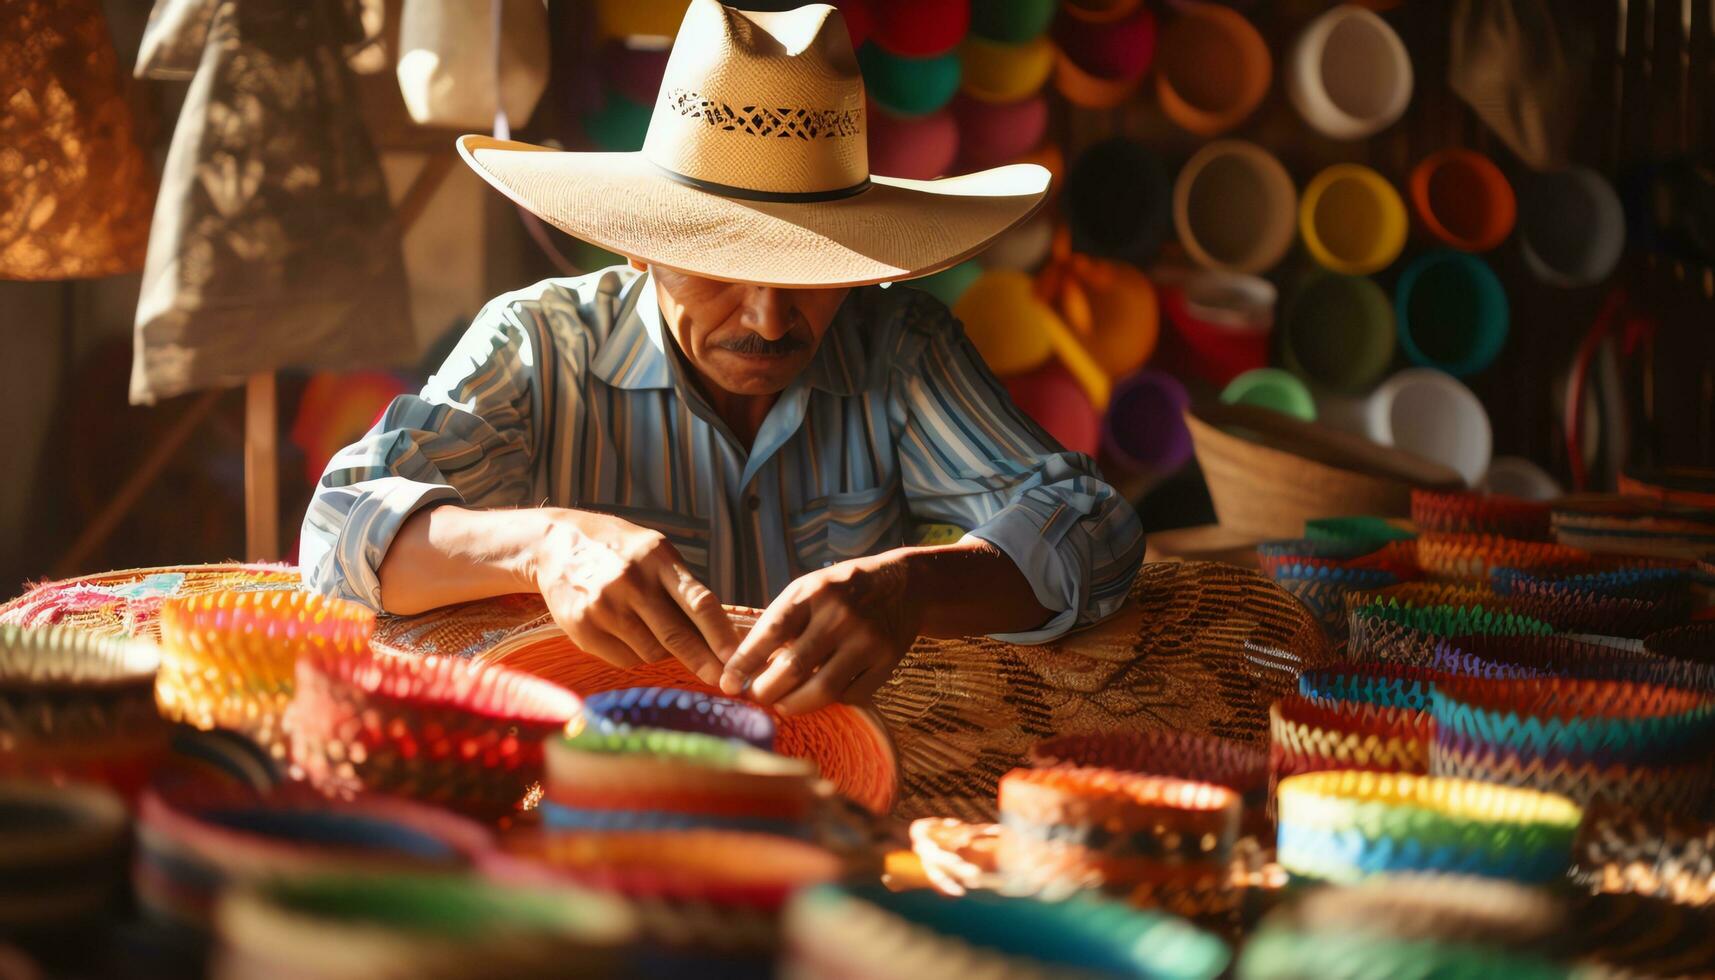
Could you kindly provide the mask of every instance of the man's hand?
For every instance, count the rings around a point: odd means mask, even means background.
[[[676,657],[706,684],[719,684],[724,661],[731,655],[737,640],[718,598],[693,576],[671,544],[660,533],[606,514],[560,509],[550,514],[546,532],[531,551],[529,572],[556,621],[579,647],[620,668]]]
[[[788,714],[804,713],[840,700],[851,701],[865,699],[885,682],[918,635],[922,608],[911,596],[905,552],[899,551],[842,562],[806,575],[792,582],[771,604],[728,662],[720,680],[723,691],[732,696],[749,688],[752,698]]]

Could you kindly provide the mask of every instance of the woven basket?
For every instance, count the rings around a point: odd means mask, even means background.
[[[1574,850],[1577,875],[1582,882],[1603,892],[1650,895],[1689,905],[1715,906],[1715,825],[1697,821],[1667,819],[1605,809],[1590,813],[1582,827]]]
[[[228,591],[257,591],[301,588],[301,576],[296,568],[280,564],[226,564],[171,566],[116,571],[36,585],[22,595],[0,606],[0,623],[22,626],[64,625],[106,636],[131,636],[159,640],[158,614],[163,600]]]
[[[1412,492],[1410,517],[1421,533],[1480,534],[1527,540],[1549,540],[1551,507],[1546,503],[1505,496],[1461,491],[1438,491],[1419,490]]]
[[[875,697],[873,711],[839,706],[805,716],[777,719],[776,751],[809,757],[848,797],[903,818],[951,816],[974,822],[993,822],[999,778],[1023,763],[1030,746],[1044,738],[1121,729],[1182,729],[1250,742],[1266,740],[1271,693],[1261,684],[1269,672],[1246,657],[1247,645],[1318,664],[1332,656],[1320,627],[1300,603],[1256,573],[1207,561],[1144,564],[1127,603],[1106,621],[1052,644],[1019,646],[984,637],[950,640],[920,639]],[[373,644],[381,650],[473,656],[536,673],[586,695],[613,688],[652,685],[711,691],[673,661],[618,672],[576,649],[554,625],[537,599],[512,598],[451,608],[421,617],[380,620]],[[755,611],[728,610],[741,630],[754,621]]]
[[[1418,564],[1430,578],[1488,583],[1492,569],[1504,567],[1532,571],[1546,571],[1587,565],[1593,557],[1591,552],[1557,543],[1525,541],[1488,535],[1423,533],[1416,541]]]
[[[1306,520],[1351,515],[1406,516],[1413,486],[1453,488],[1464,484],[1452,469],[1352,435],[1252,406],[1212,405],[1187,411],[1186,421],[1220,523],[1237,531],[1272,537],[1288,537],[1302,534]]]

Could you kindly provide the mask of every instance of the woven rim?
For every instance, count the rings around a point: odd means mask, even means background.
[[[1460,779],[1357,771],[1330,771],[1284,778],[1277,790],[1280,825],[1279,860],[1291,873],[1348,882],[1378,870],[1452,869],[1544,881],[1564,873],[1582,809],[1563,796]]]
[[[1245,795],[1261,793],[1267,788],[1267,753],[1259,746],[1195,732],[1176,730],[1156,730],[1144,732],[1118,731],[1097,734],[1064,736],[1036,743],[1029,751],[1028,762],[1035,767],[1104,768],[1128,772],[1193,780],[1224,786]]]
[[[138,820],[144,847],[215,868],[223,878],[250,879],[271,874],[333,872],[359,867],[432,869],[468,866],[493,846],[489,833],[480,825],[441,810],[395,800],[372,798],[337,806],[316,795],[287,790],[260,798],[235,790],[202,788],[193,790],[146,791],[140,800]]]
[[[277,880],[241,888],[224,900],[216,917],[223,945],[255,968],[288,963],[294,972],[321,976],[433,975],[486,962],[488,975],[506,975],[508,964],[567,965],[565,958],[617,947],[634,935],[635,918],[616,898],[571,889],[533,890],[487,884],[458,875],[391,874]]]
[[[1270,769],[1274,780],[1306,772],[1346,768],[1415,773],[1428,772],[1430,744],[1434,734],[1433,720],[1428,712],[1349,702],[1328,706],[1292,695],[1277,702],[1270,708],[1271,726]]]
[[[302,579],[296,568],[281,565],[228,563],[224,564],[166,566],[120,570],[40,584],[0,606],[0,622],[27,627],[62,625],[105,636],[154,638],[158,636],[158,609],[164,598],[233,590],[299,588]],[[132,590],[154,576],[178,579],[165,594],[136,596]]]
[[[1465,679],[1449,680],[1437,686],[1433,710],[1439,739],[1458,739],[1481,745],[1497,745],[1534,754],[1590,755],[1604,753],[1618,759],[1666,762],[1696,748],[1715,728],[1715,699],[1689,691],[1623,682],[1550,678],[1483,681]]]
[[[674,688],[640,687],[598,692],[584,700],[585,723],[597,731],[606,732],[627,728],[663,728],[740,739],[762,750],[773,750],[775,727],[768,714],[756,705],[706,693]]]
[[[0,624],[0,690],[95,690],[131,687],[152,688],[160,662],[160,652],[153,644],[99,635],[63,627],[23,628]]]
[[[1434,685],[1443,675],[1432,669],[1385,664],[1360,664],[1307,671],[1299,676],[1299,696],[1314,702],[1330,703],[1354,702],[1419,711],[1427,710],[1431,705]]]
[[[1693,623],[1649,634],[1644,640],[1644,650],[1659,656],[1703,664],[1715,664],[1715,623]]]
[[[606,734],[587,731],[551,741],[547,749],[547,797],[555,803],[575,809],[616,810],[603,799],[623,800],[629,797],[690,800],[685,812],[722,809],[719,801],[748,800],[763,812],[754,815],[802,818],[814,791],[814,766],[806,760],[771,753],[740,742],[694,733],[647,729]]]
[[[1712,783],[1709,763],[1701,761],[1686,765],[1644,765],[1540,755],[1521,755],[1510,750],[1470,746],[1438,739],[1431,752],[1432,775],[1470,779],[1560,794],[1584,806],[1609,806],[1637,812],[1689,815],[1701,811]]]
[[[1065,805],[1096,805],[1115,819],[1142,825],[1172,814],[1212,814],[1236,816],[1239,803],[1237,794],[1228,787],[1206,782],[1139,774],[1104,768],[1068,768],[1016,769],[1003,777],[1000,787],[1000,811],[1034,821],[1038,815],[1055,815]]]
[[[1435,577],[1486,581],[1495,566],[1529,570],[1545,570],[1587,564],[1593,557],[1589,551],[1557,543],[1524,541],[1484,534],[1460,534],[1424,533],[1417,538],[1417,562],[1425,572]]]
[[[1344,516],[1312,519],[1305,523],[1305,539],[1310,540],[1325,540],[1367,545],[1378,548],[1392,541],[1411,541],[1417,536],[1415,532],[1401,528],[1382,518],[1370,516]]]
[[[644,831],[572,834],[516,834],[502,840],[503,853],[484,861],[484,870],[505,880],[542,875],[633,897],[651,897],[778,909],[796,888],[833,881],[842,875],[843,863],[834,853],[811,843],[779,836],[704,829],[667,832]]]
[[[1602,892],[1652,895],[1687,905],[1715,905],[1715,823],[1668,819],[1611,811],[1592,813],[1581,828],[1574,853],[1581,877]]]
[[[1464,491],[1445,491],[1414,489],[1411,495],[1411,518],[1421,532],[1445,534],[1472,534],[1541,541],[1549,540],[1551,507],[1548,503],[1501,495]]]
[[[111,791],[91,785],[52,786],[44,783],[20,781],[0,781],[0,818],[7,830],[0,838],[0,868],[19,873],[32,869],[51,870],[61,866],[116,856],[129,826],[125,803]]]
[[[323,690],[347,689],[367,705],[390,702],[403,709],[449,714],[469,714],[495,723],[557,728],[567,724],[580,716],[583,704],[574,692],[533,675],[500,666],[439,657],[415,658],[360,653],[306,656],[297,662],[297,675],[300,686],[318,681]]]
[[[1227,966],[1231,955],[1222,942],[1175,919],[1113,903],[1079,899],[1056,903],[976,892],[956,900],[925,891],[891,893],[877,885],[823,886],[800,893],[788,906],[784,928],[789,961],[805,966],[807,974],[857,975],[875,967],[895,976],[995,976],[1016,980],[1087,975],[1147,976],[1170,980],[1217,977]]]

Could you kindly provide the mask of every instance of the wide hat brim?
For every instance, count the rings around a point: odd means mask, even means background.
[[[712,279],[789,287],[838,287],[904,280],[930,274],[969,258],[998,236],[1030,217],[1046,198],[1049,172],[1035,164],[1017,164],[931,181],[875,176],[865,191],[832,201],[778,203],[728,197],[682,183],[638,152],[612,153],[569,152],[470,134],[457,141],[459,153],[476,172],[513,201],[566,233],[631,258]]]

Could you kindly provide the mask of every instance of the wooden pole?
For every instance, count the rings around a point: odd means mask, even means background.
[[[276,377],[271,371],[250,375],[246,383],[245,440],[244,445],[246,520],[246,558],[251,561],[280,560],[279,528]]]

